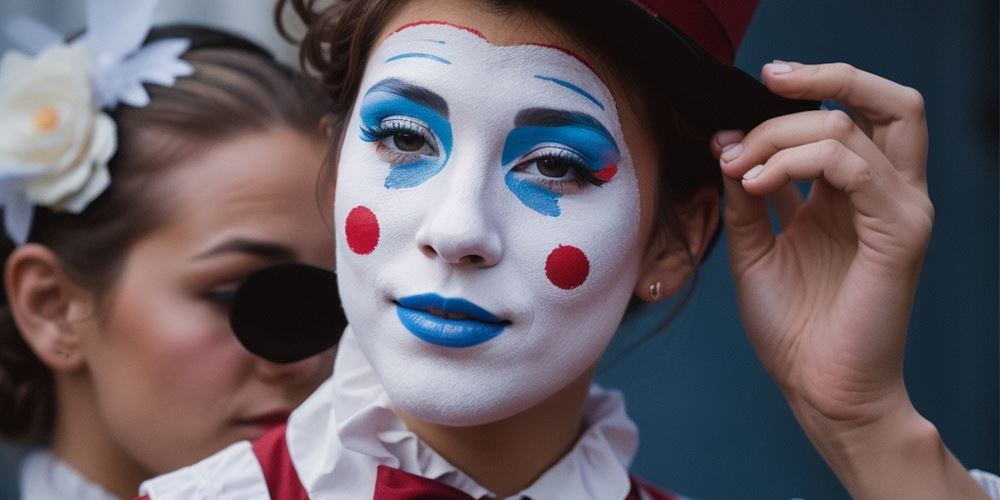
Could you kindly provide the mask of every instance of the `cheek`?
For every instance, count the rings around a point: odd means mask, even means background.
[[[570,245],[560,245],[551,251],[546,260],[545,269],[546,276],[553,285],[564,290],[571,290],[583,285],[590,273],[590,263],[585,253],[578,248]]]
[[[357,206],[352,209],[346,218],[344,230],[348,245],[353,252],[359,255],[367,255],[373,252],[377,246],[380,238],[380,228],[378,220],[376,216],[372,210],[364,206]]]
[[[215,446],[227,418],[225,411],[238,389],[243,364],[236,343],[225,324],[210,314],[161,298],[119,300],[96,336],[99,344],[88,361],[102,419],[123,447],[148,468],[163,472],[204,454],[204,446]],[[144,297],[133,291],[131,297]]]

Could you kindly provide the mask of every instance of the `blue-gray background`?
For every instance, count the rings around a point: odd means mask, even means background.
[[[756,76],[762,64],[776,58],[806,62],[845,61],[920,90],[925,95],[930,131],[929,181],[937,219],[914,310],[906,356],[906,380],[916,407],[937,425],[950,448],[967,467],[999,471],[998,428],[998,305],[998,220],[997,1],[991,0],[944,2],[933,0],[883,0],[831,2],[819,0],[763,0],[737,60],[738,65]],[[698,498],[845,498],[846,494],[812,448],[752,352],[741,331],[722,241],[702,269],[702,278],[692,301],[669,328],[599,375],[600,382],[624,390],[630,412],[641,428],[642,440],[634,471],[650,481]],[[242,2],[168,0],[160,19],[205,19],[234,21],[264,43],[274,43],[266,4],[249,19],[255,9]],[[63,0],[0,0],[0,16],[28,12],[45,17],[65,32],[81,26],[83,2]],[[626,346],[669,310],[661,306],[627,322],[612,348]],[[9,450],[0,449],[0,499],[10,495],[15,463]],[[254,0],[253,6],[271,3],[267,0]]]

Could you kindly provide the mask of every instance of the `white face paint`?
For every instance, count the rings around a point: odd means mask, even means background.
[[[362,348],[395,405],[416,418],[447,425],[473,425],[499,420],[530,408],[576,379],[598,359],[618,326],[636,281],[641,251],[638,184],[610,91],[583,62],[561,49],[531,45],[496,47],[472,30],[434,21],[406,26],[385,40],[369,61],[341,150],[335,206],[339,284],[346,313]]]

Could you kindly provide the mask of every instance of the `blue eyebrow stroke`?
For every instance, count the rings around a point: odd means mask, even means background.
[[[598,106],[601,110],[605,110],[605,106],[600,101],[580,87],[570,82],[553,77],[539,75],[535,75],[535,78],[541,80],[551,82],[570,90],[586,98],[593,103]]]
[[[386,63],[408,58],[422,58],[449,65],[453,63],[441,57],[427,53],[412,52],[410,53],[404,53],[393,56],[385,60]]]

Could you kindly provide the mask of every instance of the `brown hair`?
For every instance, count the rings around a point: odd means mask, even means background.
[[[110,186],[80,214],[53,211],[43,207],[35,207],[35,217],[28,241],[44,245],[58,256],[65,272],[76,282],[99,295],[113,286],[132,244],[163,222],[165,212],[153,191],[160,176],[174,165],[214,144],[245,133],[283,126],[307,135],[317,135],[325,101],[311,82],[276,61],[266,50],[242,38],[217,30],[177,25],[153,29],[146,42],[167,38],[188,38],[193,44],[183,57],[195,67],[195,73],[170,87],[147,85],[151,104],[141,108],[119,106],[111,115],[117,125],[118,149],[108,165],[112,180]],[[19,444],[40,444],[50,437],[56,405],[51,371],[34,355],[21,336],[6,303],[0,306],[0,409],[0,437]],[[4,261],[14,246],[8,241],[3,241]]]

